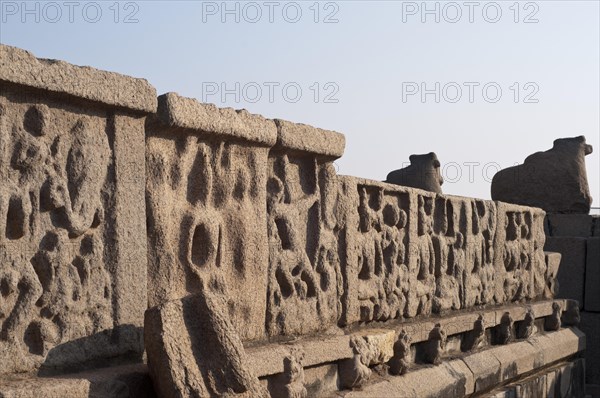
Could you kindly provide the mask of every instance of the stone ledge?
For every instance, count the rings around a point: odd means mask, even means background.
[[[185,129],[252,142],[267,146],[275,145],[277,138],[277,129],[274,122],[260,115],[252,114],[244,110],[235,110],[231,108],[219,108],[213,104],[202,103],[192,98],[183,97],[175,93],[167,93],[158,97],[158,111],[156,116],[150,118],[149,125],[153,128],[159,129],[164,126],[176,129]]]
[[[382,380],[366,386],[360,391],[339,392],[346,398],[393,396],[414,397],[466,396],[517,378],[533,370],[545,368],[553,363],[577,354],[585,349],[585,336],[577,328],[569,328],[539,336],[548,343],[541,345],[526,340],[501,346],[497,346],[450,361],[444,362],[438,366],[430,366],[412,370],[404,375],[395,377],[387,377]],[[553,353],[549,355],[544,351],[551,345]],[[532,361],[532,354],[541,360]],[[502,371],[511,368],[510,372]]]
[[[32,53],[18,48],[0,44],[0,81],[3,81],[49,91],[73,96],[110,105],[148,113],[155,112],[157,107],[156,91],[145,79],[135,78],[112,72],[103,71],[88,67],[77,66],[61,61],[36,58]]]
[[[299,123],[295,123],[279,119],[273,120],[277,126],[278,135],[277,140],[277,148],[288,149],[311,153],[334,159],[341,157],[343,155],[345,147],[345,138],[343,134],[333,131],[326,130]]]
[[[66,397],[81,398],[87,397],[100,398],[129,397],[155,397],[151,380],[146,365],[141,364],[105,368],[87,372],[50,377],[39,377],[27,374],[4,376],[0,381],[0,398],[62,398]]]
[[[404,330],[411,336],[412,344],[427,341],[431,331],[438,322],[450,337],[454,335],[472,330],[476,321],[481,314],[484,318],[486,328],[490,328],[499,324],[504,313],[509,312],[514,322],[523,320],[528,308],[532,309],[536,318],[542,318],[552,314],[552,304],[557,301],[562,308],[566,308],[565,300],[559,299],[534,302],[523,305],[517,304],[447,315],[442,317],[430,317],[420,320],[413,320],[406,322],[391,322],[387,324],[356,330],[346,334],[301,338],[288,343],[270,344],[246,348],[249,365],[256,376],[262,377],[284,372],[284,358],[289,355],[291,348],[298,349],[306,353],[303,363],[305,367],[352,358],[353,352],[350,343],[351,336],[362,336],[375,342],[381,352],[393,356],[393,344],[397,331]]]

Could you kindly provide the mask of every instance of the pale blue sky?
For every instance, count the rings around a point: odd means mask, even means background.
[[[19,2],[0,1],[0,42],[32,51],[38,57],[53,58],[148,79],[160,93],[172,91],[218,104],[338,131],[346,135],[347,145],[344,157],[336,162],[340,173],[382,180],[390,170],[402,167],[410,154],[434,151],[441,160],[446,181],[443,187],[446,193],[489,198],[490,183],[482,174],[485,169],[491,179],[497,165],[506,167],[522,161],[529,153],[550,148],[555,138],[584,134],[596,152],[587,157],[588,177],[595,207],[600,206],[600,9],[598,1],[485,2],[475,2],[471,9],[463,2],[427,2],[427,9],[439,8],[439,23],[433,14],[422,15],[422,2],[381,1],[291,2],[227,2],[226,7],[234,12],[222,15],[223,2],[179,1],[95,2],[53,2],[27,2],[28,14]],[[435,94],[407,96],[407,90],[422,87],[435,91],[435,82],[439,83],[440,103],[435,103]],[[469,83],[473,88],[473,102],[469,102]],[[232,92],[221,98],[223,85]],[[463,94],[455,103],[457,86]],[[498,86],[503,92],[494,103]]]

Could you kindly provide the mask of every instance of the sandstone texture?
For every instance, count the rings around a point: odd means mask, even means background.
[[[585,162],[585,156],[592,153],[592,146],[587,144],[583,136],[558,139],[554,141],[553,148],[544,152],[537,152],[527,157],[522,165],[514,166],[501,170],[493,177],[491,189],[492,199],[506,202],[539,207],[550,213],[589,213],[592,200],[589,190]]]
[[[279,119],[271,120],[244,110],[223,109],[169,92],[157,98],[153,88],[143,80],[33,57],[23,50],[0,45],[0,397],[265,397],[297,398],[337,396],[466,396],[488,394],[576,396],[583,390],[582,357],[587,341],[576,325],[594,325],[584,307],[595,308],[595,271],[598,219],[581,214],[577,220],[519,204],[443,195],[436,154],[411,156],[411,166],[389,174],[387,183],[336,174],[334,161],[344,154],[345,138],[340,133]],[[564,157],[577,149],[582,160],[587,148],[582,140],[557,141],[554,153]],[[579,292],[579,302],[556,298],[560,278],[567,298]],[[567,212],[583,210],[577,198]]]
[[[148,311],[146,315],[145,328],[145,339],[149,369],[159,396],[166,398],[179,397],[223,396],[228,394],[249,397],[268,397],[267,392],[259,383],[257,378],[250,373],[245,365],[247,361],[245,352],[236,330],[228,318],[226,301],[222,297],[207,291],[180,300],[167,302]]]
[[[146,308],[146,231],[144,197],[144,114],[155,111],[155,90],[143,80],[71,65],[58,61],[37,60],[27,51],[0,45],[0,172],[2,179],[0,192],[0,373],[35,371],[45,374],[141,359],[143,314]]]
[[[138,79],[116,73],[98,70],[90,67],[83,67],[70,64],[63,61],[37,58],[29,52],[15,47],[0,45],[0,81],[16,84],[22,86],[44,90],[53,94],[65,94],[80,100],[88,100],[112,106],[145,113],[156,112],[156,90],[144,79]]]

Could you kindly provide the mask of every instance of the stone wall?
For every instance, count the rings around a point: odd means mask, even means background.
[[[143,352],[142,339],[143,318],[146,307],[146,238],[144,192],[144,118],[156,108],[155,90],[143,80],[71,65],[61,62],[36,59],[26,51],[0,45],[0,171],[2,178],[0,189],[0,367],[0,373],[24,372],[37,369],[49,373],[70,369],[77,369],[128,360],[140,360]]]
[[[545,228],[548,236],[544,249],[562,254],[562,261],[558,279],[560,287],[558,297],[573,299],[578,301],[581,312],[581,329],[590,336],[596,335],[600,330],[600,265],[600,216],[583,214],[547,214]],[[586,355],[586,381],[594,391],[594,396],[600,396],[600,343],[598,339],[590,338]]]
[[[23,50],[0,46],[0,226],[0,396],[152,396],[149,374],[155,391],[161,397],[200,396],[283,397],[327,396],[334,394],[369,396],[465,396],[488,393],[503,385],[522,384],[530,375],[545,386],[554,366],[577,366],[585,347],[585,336],[576,328],[578,303],[554,298],[560,254],[544,252],[544,212],[536,208],[440,194],[337,174],[334,162],[345,151],[343,134],[202,103],[170,93],[157,97],[146,81],[36,58]]]
[[[545,237],[543,230],[544,212],[538,209],[476,199],[437,194],[416,189],[350,177],[342,177],[341,182],[345,206],[344,242],[342,268],[345,290],[344,294],[342,324],[347,325],[357,322],[368,322],[445,313],[449,311],[553,296],[556,264],[547,265],[543,249]]]

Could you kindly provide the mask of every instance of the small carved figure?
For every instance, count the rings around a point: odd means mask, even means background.
[[[552,309],[553,311],[551,315],[546,317],[545,322],[545,329],[548,331],[554,331],[559,330],[561,326],[561,322],[562,308],[558,302],[554,302],[552,305]]]
[[[485,323],[483,315],[479,315],[479,316],[475,322],[473,330],[467,333],[462,343],[461,350],[465,352],[474,350],[480,347],[485,339]]]
[[[302,364],[304,357],[304,353],[297,349],[292,349],[289,356],[284,359],[284,372],[286,380],[286,383],[284,387],[284,393],[283,398],[307,398],[307,391],[304,385],[304,370]]]
[[[589,190],[585,164],[585,156],[592,153],[592,146],[587,144],[584,135],[579,137],[565,138],[555,140],[551,149],[543,152],[537,152],[527,157],[523,164],[500,170],[493,178],[491,188],[492,199],[507,202],[543,208],[547,212],[562,213],[579,213],[588,214],[592,200]]]
[[[500,324],[495,327],[495,344],[499,344],[504,345],[510,342],[513,338],[513,319],[509,312],[505,312],[501,319]]]
[[[535,325],[535,315],[532,309],[530,307],[527,312],[523,321],[519,322],[517,333],[517,338],[526,339],[536,333],[537,329]]]
[[[441,361],[441,357],[445,349],[447,340],[447,336],[441,325],[438,322],[432,330],[429,335],[429,339],[425,347],[425,362],[438,365]]]
[[[344,388],[352,389],[360,387],[368,381],[372,373],[368,366],[370,362],[371,352],[368,344],[362,337],[353,337],[350,342],[354,355],[352,358],[339,362],[339,374],[341,386]]]
[[[392,171],[388,174],[385,182],[405,186],[417,188],[437,193],[442,193],[441,185],[443,184],[443,179],[440,172],[440,163],[435,153],[431,152],[427,154],[417,155],[411,155],[409,158],[411,164],[404,168]]]
[[[411,339],[409,335],[403,330],[402,330],[394,344],[394,355],[388,363],[389,365],[389,373],[393,375],[402,375],[406,373],[409,367],[410,355],[410,347]]]

